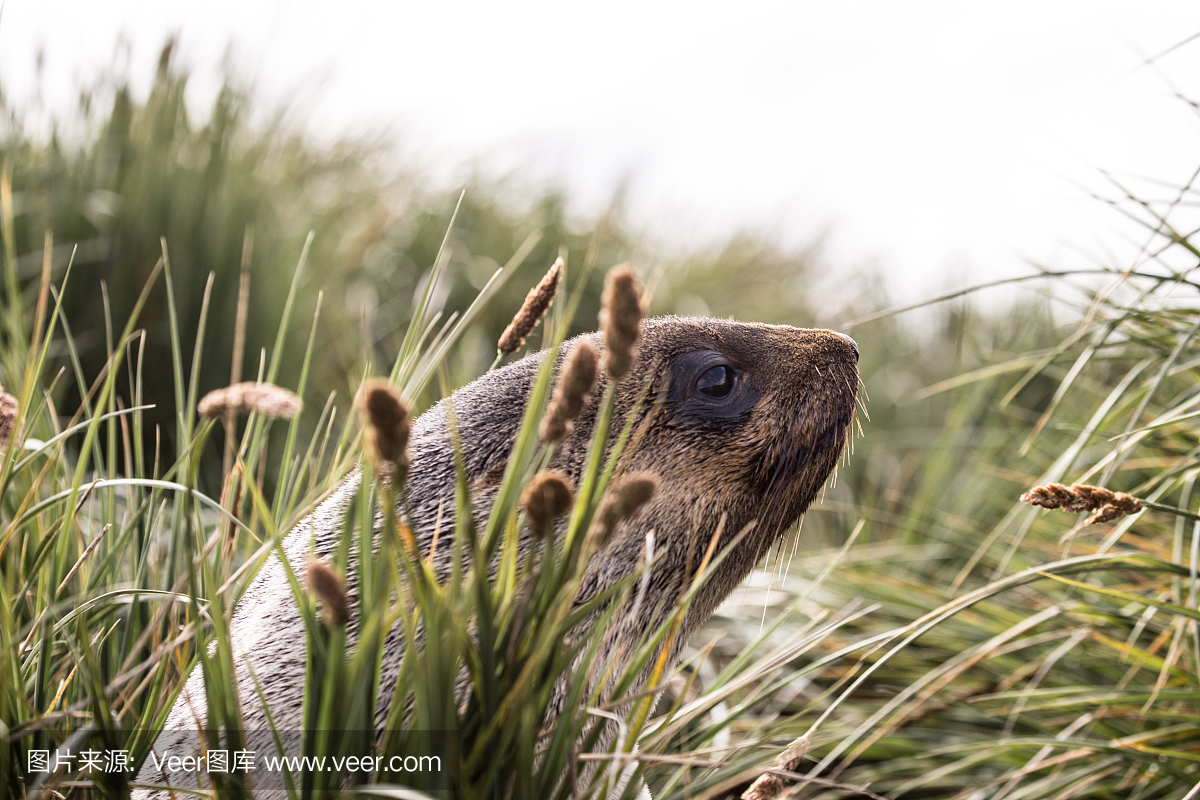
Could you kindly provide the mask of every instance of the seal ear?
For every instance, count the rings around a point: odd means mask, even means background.
[[[751,383],[749,376],[733,359],[718,351],[706,349],[681,354],[673,358],[670,365],[670,383],[666,397],[679,415],[692,422],[715,421],[736,421],[745,417],[760,398],[760,394]]]

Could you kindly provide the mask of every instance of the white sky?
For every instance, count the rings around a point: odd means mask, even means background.
[[[899,299],[915,299],[935,288],[1028,271],[1024,258],[1057,268],[1127,262],[1130,229],[1076,184],[1112,195],[1099,170],[1183,183],[1200,163],[1200,117],[1173,93],[1200,98],[1200,39],[1145,67],[1142,60],[1200,32],[1200,4],[1192,2],[896,2],[892,1],[715,3],[695,2],[280,2],[276,0],[181,2],[6,0],[0,20],[0,79],[12,97],[33,96],[35,52],[45,47],[42,90],[51,106],[68,108],[80,80],[110,64],[120,32],[132,43],[132,76],[148,81],[163,40],[180,32],[182,58],[197,69],[197,97],[210,93],[227,46],[269,99],[298,99],[312,128],[324,134],[392,125],[407,152],[421,152],[451,183],[465,162],[567,183],[583,210],[601,207],[621,180],[631,178],[631,217],[637,225],[668,241],[717,239],[741,227],[758,228],[794,244],[828,231],[831,265],[879,264]]]

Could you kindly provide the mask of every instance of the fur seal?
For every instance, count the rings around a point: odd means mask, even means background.
[[[837,466],[856,412],[858,348],[848,336],[831,331],[703,318],[662,317],[641,321],[638,353],[618,392],[614,414],[614,432],[637,410],[637,434],[622,455],[619,473],[650,472],[659,478],[658,492],[634,516],[622,521],[588,565],[580,597],[592,596],[632,574],[640,565],[645,532],[655,530],[657,556],[647,582],[652,600],[672,596],[695,571],[697,558],[722,524],[718,552],[745,532],[692,602],[668,658],[673,665],[688,635],[710,615],[809,506]],[[487,374],[442,401],[414,421],[410,447],[408,522],[421,548],[427,551],[440,513],[453,506],[455,457],[449,433],[448,409],[452,404],[477,513],[485,516],[497,489],[486,477],[502,472],[531,389],[546,354],[544,350]],[[278,730],[300,728],[305,669],[304,627],[280,562],[272,556],[253,580],[233,614],[231,629],[246,730],[267,728],[257,693],[261,692]],[[298,573],[311,552],[332,553],[346,510],[362,477],[358,470],[287,535],[282,549]],[[172,731],[193,730],[205,714],[203,677],[195,669],[167,718],[154,750],[162,754]],[[591,402],[559,445],[551,466],[577,481],[582,469],[598,406]],[[396,677],[402,645],[389,638],[385,648],[377,726],[381,725]],[[651,620],[618,614],[605,632],[603,650],[644,630]],[[138,778],[138,783],[172,782],[147,759]],[[589,333],[563,344],[558,367],[576,342],[587,339],[603,354],[603,335]],[[641,386],[655,386],[652,402],[635,403]],[[168,793],[138,790],[135,798],[166,798]],[[601,375],[592,397],[598,397],[608,377]]]

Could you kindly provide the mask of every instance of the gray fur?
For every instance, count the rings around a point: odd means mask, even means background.
[[[684,642],[803,513],[835,468],[855,412],[857,350],[847,337],[828,331],[699,318],[668,317],[643,321],[638,356],[618,395],[613,430],[619,430],[633,410],[641,386],[654,387],[653,401],[643,406],[617,473],[649,471],[660,479],[658,494],[633,518],[622,523],[589,564],[580,599],[592,596],[638,569],[646,531],[655,531],[657,562],[648,579],[648,600],[636,614],[625,608],[602,635],[601,655],[609,655],[672,612],[723,516],[722,550],[742,530],[750,530],[694,599],[669,658],[674,663]],[[454,502],[454,456],[447,425],[447,404],[454,404],[477,516],[482,519],[489,509],[543,354],[538,352],[474,381],[428,411],[413,424],[409,485],[411,529],[426,552],[440,512],[442,531],[449,530]],[[300,728],[305,667],[304,628],[281,564],[272,556],[249,585],[232,618],[231,632],[246,731],[268,728],[249,672],[256,674],[278,730]],[[703,405],[672,395],[671,369],[681,356],[698,351],[714,351],[739,370],[759,399],[735,419],[706,418]],[[357,470],[286,537],[283,550],[298,574],[314,549],[320,555],[331,553],[361,476]],[[166,721],[155,750],[167,750],[170,730],[193,730],[205,716],[203,677],[195,669]],[[557,450],[552,466],[578,479],[597,412],[593,401]],[[386,642],[376,726],[385,718],[403,648],[397,631]],[[137,782],[162,782],[147,759]],[[140,791],[136,798],[166,798],[167,792]],[[561,693],[551,702],[550,719],[561,712]],[[603,353],[603,336],[587,334],[594,345]],[[592,398],[600,397],[605,379],[602,373]]]

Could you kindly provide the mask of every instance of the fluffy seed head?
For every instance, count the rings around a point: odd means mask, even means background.
[[[650,473],[634,473],[622,479],[608,491],[594,517],[588,536],[595,539],[599,546],[606,542],[619,522],[632,516],[647,502],[652,498],[658,486],[658,478]]]
[[[639,324],[642,315],[640,303],[641,287],[635,272],[627,265],[620,265],[609,271],[602,299],[602,309],[600,315],[600,324],[604,332],[607,351],[606,364],[607,373],[614,380],[618,380],[628,373],[633,361],[635,347],[639,334]]]
[[[350,617],[350,602],[340,578],[334,570],[322,560],[314,558],[308,562],[306,573],[308,587],[324,605],[323,620],[327,628],[342,627],[347,623]]]
[[[1143,508],[1141,501],[1123,492],[1114,492],[1106,488],[1085,484],[1075,484],[1070,487],[1055,483],[1043,486],[1035,487],[1021,496],[1022,501],[1039,507],[1077,512],[1095,511],[1083,524],[1088,525],[1112,521],[1120,517],[1135,514]]]
[[[570,510],[573,499],[573,490],[569,479],[559,471],[547,470],[537,474],[527,485],[521,499],[521,504],[526,509],[528,527],[531,533],[540,538],[545,535],[550,523]]]
[[[514,352],[524,344],[525,339],[545,314],[556,294],[564,262],[560,257],[554,263],[544,277],[528,294],[522,306],[503,333],[498,342],[498,351],[507,354]]]
[[[301,399],[291,391],[269,383],[243,382],[209,392],[198,403],[197,409],[201,415],[207,418],[220,418],[230,415],[240,415],[256,412],[272,418],[292,419],[301,409]]]
[[[597,375],[598,354],[594,346],[586,341],[581,341],[572,350],[568,357],[546,413],[540,425],[539,436],[543,442],[560,441],[570,429],[572,421],[578,417],[586,404]]]
[[[741,796],[742,800],[772,800],[780,794],[784,787],[784,780],[780,776],[770,773],[764,773]],[[794,741],[776,760],[774,769],[794,773],[799,771],[810,745],[810,741],[806,735]]]
[[[403,398],[382,379],[371,379],[361,387],[358,399],[358,411],[364,427],[364,435],[368,449],[377,465],[398,481],[403,480],[408,468],[408,455],[407,450],[411,428],[411,413]]]
[[[0,388],[0,450],[6,450],[12,438],[19,409],[17,399]]]

